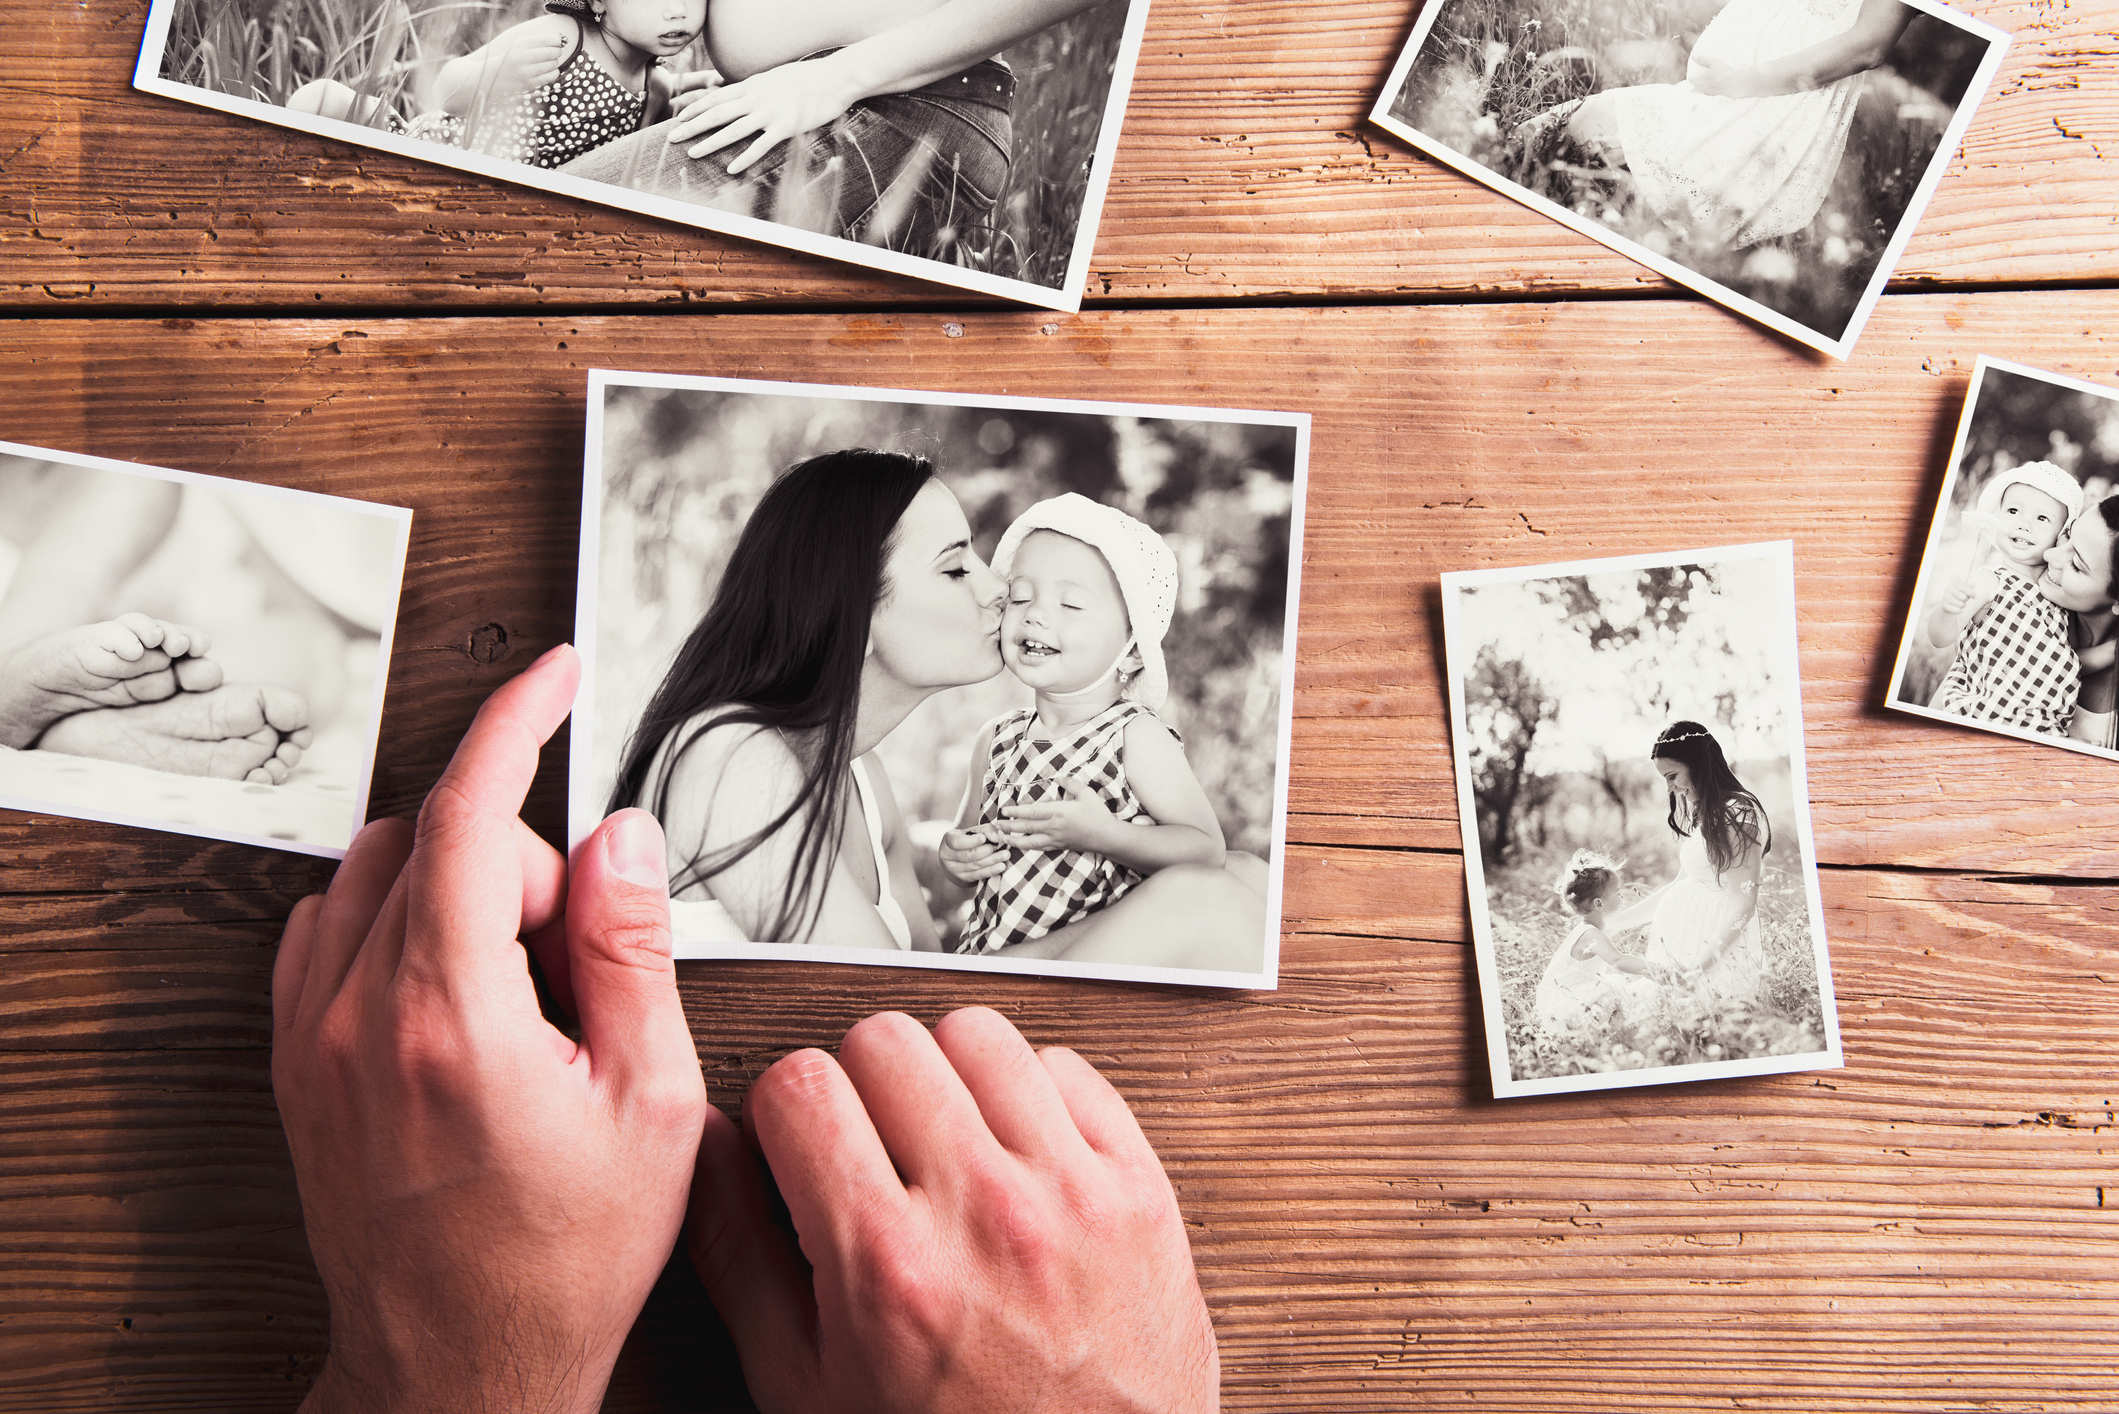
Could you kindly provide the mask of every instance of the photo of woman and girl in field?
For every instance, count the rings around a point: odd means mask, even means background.
[[[679,956],[802,957],[1271,987],[1275,979],[1305,421],[1281,415],[997,400],[598,373],[592,386],[578,634],[588,672],[572,738],[571,831],[582,837],[612,809],[645,807],[664,824]]]
[[[682,221],[1059,308],[1075,309],[1146,10],[1145,0],[922,0],[882,8],[763,0],[435,0],[154,0],[137,83],[152,91]]]
[[[1371,118],[1426,152],[1645,264],[1804,342],[1844,357],[2000,61],[2006,36],[1928,0],[1437,0],[1425,8]]]
[[[2119,759],[2119,538],[2119,391],[1983,358],[1975,372],[1921,567],[1887,701],[1897,710]]]
[[[1802,766],[1791,552],[1782,544],[1659,557],[1444,575],[1443,596],[1453,727],[1477,956],[1495,1093],[1502,1096],[1837,1066],[1840,1060]]]

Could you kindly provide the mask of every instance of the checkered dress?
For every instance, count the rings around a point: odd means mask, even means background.
[[[2066,734],[2079,689],[2079,661],[2068,640],[2068,612],[2044,597],[2030,580],[2005,572],[2002,585],[1985,611],[1962,631],[1952,666],[1930,704],[1933,709],[2057,736]]]
[[[1040,728],[1034,711],[1027,709],[998,718],[983,779],[980,825],[998,821],[1002,807],[1064,797],[1056,782],[1065,778],[1086,785],[1120,821],[1154,824],[1130,789],[1122,762],[1125,726],[1137,714],[1153,715],[1138,703],[1122,699],[1057,742],[1036,739]],[[1102,855],[1073,850],[1026,851],[1010,847],[1004,872],[978,882],[958,952],[984,952],[1033,938],[1086,917],[1118,900],[1144,876]]]

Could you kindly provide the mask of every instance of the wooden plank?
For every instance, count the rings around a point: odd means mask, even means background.
[[[1486,1100],[1470,986],[1459,945],[1295,935],[1281,992],[1250,994],[738,964],[685,964],[679,980],[715,1100],[727,1106],[769,1061],[884,1006],[932,1019],[962,1001],[997,1003],[1038,1042],[1076,1046],[1125,1092],[1176,1180],[1223,1348],[1229,1409],[1697,1409],[1727,1401],[1773,1409],[1914,1409],[2015,1401],[2032,1386],[2047,1409],[2107,1409],[2119,1350],[2119,1185],[2107,1039],[2119,1025],[2119,974],[2109,964],[2110,892],[1915,874],[1832,871],[1826,876],[1850,1066],[1843,1071],[1506,1102]],[[259,1037],[237,1047],[0,1054],[0,1317],[16,1338],[0,1346],[0,1411],[146,1407],[287,1408],[313,1373],[324,1333]],[[611,1408],[646,1408],[680,1388],[692,1407],[736,1407],[737,1370],[681,1271],[664,1280],[628,1352]],[[1441,876],[1448,861],[1411,855],[1396,862]]]
[[[135,92],[129,86],[145,10],[138,0],[39,1],[14,7],[0,78],[0,306],[19,309],[487,307],[723,304],[882,306],[909,301],[975,306],[982,298],[464,175]],[[1660,278],[1399,145],[1362,121],[1410,25],[1414,7],[1401,0],[1372,0],[1320,10],[1289,0],[1154,7],[1087,288],[1092,300],[1400,298],[1664,290]],[[1963,7],[2018,36],[1995,92],[1978,117],[1901,266],[1905,282],[2059,282],[2119,277],[2111,213],[2119,204],[2119,178],[2104,155],[2119,150],[2119,69],[2109,62],[2119,0],[1978,0]]]
[[[413,810],[484,693],[570,629],[584,374],[592,366],[1124,399],[1306,409],[1315,416],[1291,795],[1291,838],[1301,843],[1455,849],[1459,842],[1440,674],[1435,582],[1443,570],[1794,537],[1811,784],[1821,860],[2112,877],[2119,868],[2119,767],[1879,710],[1917,555],[1974,357],[1989,351],[2107,383],[2119,378],[2119,292],[2065,291],[1890,297],[1859,359],[1843,365],[1797,353],[1710,307],[1662,303],[965,315],[307,321],[18,321],[0,327],[0,422],[16,440],[413,505],[416,515],[375,795],[377,813]],[[540,829],[559,833],[562,755],[550,754],[529,808]],[[510,651],[490,665],[470,656],[470,636],[489,623],[505,627]]]

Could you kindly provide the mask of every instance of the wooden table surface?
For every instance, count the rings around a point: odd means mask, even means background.
[[[683,964],[679,979],[713,1098],[727,1106],[771,1059],[887,1006],[930,1020],[965,1002],[999,1006],[1035,1040],[1079,1047],[1127,1093],[1175,1178],[1218,1329],[1230,1409],[2119,1409],[2119,765],[1885,713],[1878,707],[1973,359],[1983,351],[2111,385],[2119,368],[2119,0],[1983,0],[1967,7],[2017,40],[1852,360],[1838,364],[1761,331],[1368,130],[1359,119],[1413,21],[1415,3],[1156,3],[1080,316],[1036,312],[502,185],[132,92],[145,0],[23,0],[0,30],[0,437],[412,506],[416,514],[372,808],[410,812],[485,692],[571,631],[584,382],[589,367],[1308,410],[1315,418],[1298,664],[1281,989],[1257,993],[763,964]],[[1848,1067],[1830,1072],[1503,1103],[1487,1098],[1439,661],[1441,570],[1793,537],[1816,839]],[[330,866],[294,855],[0,811],[0,1410],[291,1410],[319,1366],[327,1327],[269,1086],[267,980],[282,920]],[[619,1365],[612,1410],[748,1408],[730,1347],[681,1258],[661,1283]],[[527,814],[550,837],[562,829],[563,751],[550,750]],[[504,655],[470,651],[485,626],[505,629]]]

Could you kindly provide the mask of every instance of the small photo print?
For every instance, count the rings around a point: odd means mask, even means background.
[[[1441,576],[1453,742],[1470,905],[1490,1066],[1497,1098],[1837,1067],[1843,1064],[1816,873],[1802,743],[1791,544],[1778,543]]]
[[[2119,537],[2119,391],[1983,357],[1976,367],[1925,550],[1887,699],[1889,707],[1922,716],[2117,760],[2119,621],[2115,621],[2115,537]]]
[[[965,53],[961,35],[934,23],[944,0],[867,7],[767,0],[462,0],[152,0],[134,85],[144,91],[663,219],[1055,309],[1078,310],[1149,0],[1054,0],[1010,9],[987,27],[991,48]]]
[[[339,858],[365,817],[412,512],[405,509],[0,442],[0,805]]]
[[[1299,414],[966,395],[597,371],[590,378],[576,637],[586,668],[570,734],[570,843],[624,806],[655,813],[667,837],[677,955],[931,967],[1252,988],[1276,986],[1308,418]]]
[[[1929,0],[1430,0],[1370,115],[1373,122],[1478,181],[1795,340],[1845,359],[2002,59],[2005,34]]]

